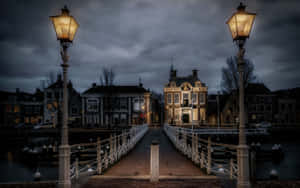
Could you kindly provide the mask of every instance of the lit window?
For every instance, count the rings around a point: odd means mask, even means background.
[[[17,104],[14,108],[14,112],[20,112],[20,108]]]

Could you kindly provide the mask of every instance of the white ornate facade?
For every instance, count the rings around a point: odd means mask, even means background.
[[[204,83],[201,82],[198,78],[197,71],[193,69],[193,74],[189,76],[185,77],[177,77],[176,72],[177,71],[172,69],[171,67],[169,83],[165,86],[164,90],[165,108],[165,123],[173,124],[182,126],[187,125],[198,125],[202,123],[205,123],[207,119],[206,115],[207,103],[207,88]]]

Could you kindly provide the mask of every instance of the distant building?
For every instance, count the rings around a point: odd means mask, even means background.
[[[58,124],[61,124],[62,114],[63,90],[63,81],[61,77],[61,75],[58,75],[56,82],[52,84],[48,87],[44,89],[44,123],[48,124],[52,124],[55,128]],[[79,125],[81,122],[81,97],[79,93],[74,89],[71,81],[70,80],[67,86],[68,88],[68,117],[69,123],[73,125],[74,126]]]
[[[206,112],[207,110],[207,86],[198,79],[197,70],[193,70],[191,75],[184,77],[178,77],[176,71],[171,66],[169,82],[164,88],[164,100],[165,104],[164,108],[165,114],[165,123],[173,124],[181,126],[190,125],[192,124],[197,125],[205,123],[207,120]]]
[[[263,122],[263,121],[268,122],[274,122],[274,115],[276,111],[276,98],[274,94],[263,84],[259,83],[249,83],[245,90],[245,120],[247,124],[251,124]],[[220,121],[221,126],[230,126],[237,125],[239,121],[239,98],[238,93],[235,91],[230,94],[219,96],[219,107],[220,111],[219,115]],[[217,100],[209,102],[209,115],[210,123],[213,124],[217,122]]]
[[[144,88],[141,83],[139,86],[99,86],[93,83],[92,87],[85,91],[82,95],[82,122],[83,126],[88,127],[100,127],[123,126],[128,126],[146,123],[151,125],[153,121],[156,121],[157,114],[156,109],[155,102],[158,98]]]
[[[0,91],[0,127],[25,127],[30,125],[34,125],[42,123],[43,117],[43,94],[38,88],[34,94],[22,92],[17,87],[16,92],[12,92]]]
[[[273,92],[276,97],[277,101],[276,105],[275,118],[275,123],[276,123],[281,126],[288,125],[293,125],[297,123],[300,123],[300,119],[297,119],[297,117],[300,113],[298,112],[300,111],[299,106],[299,100],[300,96],[297,96],[300,94],[299,89],[295,88],[293,89],[281,90],[275,91]]]

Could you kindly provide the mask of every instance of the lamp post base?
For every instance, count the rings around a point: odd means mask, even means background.
[[[238,164],[239,172],[240,174],[238,175],[237,188],[250,188],[251,183],[250,185],[249,172],[249,153],[248,149],[249,149],[247,145],[240,145],[237,147],[238,153]]]
[[[58,187],[61,188],[71,188],[70,173],[70,146],[68,145],[61,145],[59,148],[59,178]]]

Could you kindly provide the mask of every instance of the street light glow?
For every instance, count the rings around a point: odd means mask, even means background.
[[[249,38],[250,34],[254,21],[256,14],[254,13],[250,13],[245,11],[245,4],[244,6],[241,2],[237,9],[237,12],[233,14],[230,18],[226,23],[228,24],[230,31],[232,35],[233,40],[239,40]]]
[[[52,22],[56,33],[57,39],[58,40],[65,42],[72,42],[74,38],[79,25],[73,16],[69,15],[69,11],[66,6],[62,9],[62,14],[60,15],[54,16],[50,16],[50,18]]]

